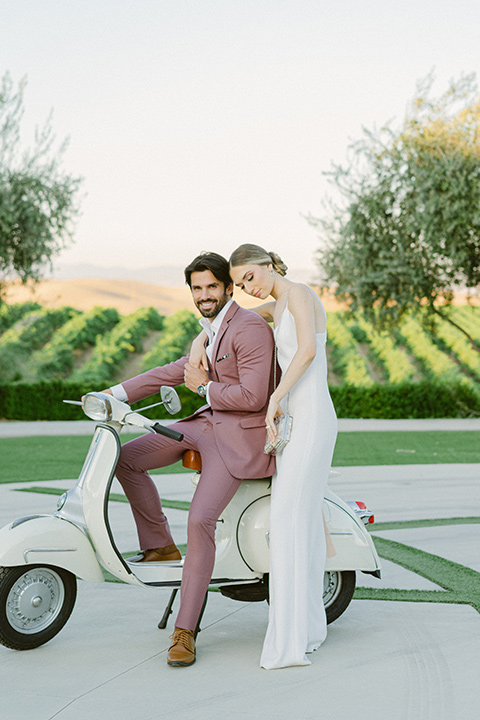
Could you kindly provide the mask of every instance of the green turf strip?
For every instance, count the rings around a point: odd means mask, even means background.
[[[50,495],[59,496],[65,493],[68,489],[49,487],[42,487],[32,486],[28,488],[17,488],[16,492],[26,492]],[[162,505],[165,507],[188,511],[190,507],[190,502],[185,501],[162,499]],[[117,493],[110,493],[109,500],[114,502],[129,503],[125,495]]]
[[[418,574],[441,587],[448,592],[434,591],[381,589],[357,588],[355,597],[364,599],[442,602],[461,604],[469,604],[480,613],[480,573],[472,569],[441,557],[395,541],[373,536],[376,549],[381,557]]]
[[[451,525],[478,524],[480,523],[480,517],[467,516],[463,517],[443,518],[418,520],[404,521],[376,522],[372,525],[366,526],[369,531],[373,532],[382,530],[399,529],[406,529],[428,527]]]
[[[339,433],[333,460],[333,466],[457,463],[480,463],[480,433],[476,431],[389,432],[357,432]],[[30,482],[78,477],[91,441],[91,436],[67,436],[55,437],[0,438],[0,483],[11,482]],[[153,473],[190,472],[177,463],[168,467],[153,471]],[[122,443],[130,440],[133,436],[122,436]]]

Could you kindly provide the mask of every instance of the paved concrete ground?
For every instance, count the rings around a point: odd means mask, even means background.
[[[169,668],[165,662],[171,628],[161,632],[156,627],[169,591],[107,583],[94,585],[79,581],[78,598],[72,617],[58,636],[35,651],[19,652],[0,647],[1,720],[126,720],[130,718],[188,720],[258,719],[345,720],[355,717],[361,720],[475,720],[478,716],[478,658],[480,654],[480,625],[478,613],[468,605],[354,600],[343,616],[330,626],[328,638],[307,667],[262,671],[258,665],[269,610],[265,603],[238,603],[211,592],[201,632],[198,638],[198,661],[192,668]],[[344,499],[364,499],[379,521],[480,515],[480,464],[454,465],[335,468],[329,485]],[[380,531],[384,536],[450,559],[479,571],[480,524]],[[57,498],[15,491],[30,484],[0,485],[0,527],[22,514],[52,512]],[[364,586],[428,590],[440,588],[424,578],[385,560],[382,581],[360,574],[356,583]],[[121,550],[136,548],[135,530],[128,505],[111,502],[112,525]],[[187,499],[191,493],[189,475],[154,476],[165,498]],[[186,512],[167,510],[177,542],[184,542]],[[70,488],[72,481],[62,480],[32,484]]]

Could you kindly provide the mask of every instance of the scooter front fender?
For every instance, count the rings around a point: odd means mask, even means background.
[[[59,567],[68,570],[83,580],[94,582],[104,582],[104,577],[91,544],[84,532],[73,523],[56,516],[45,515],[22,518],[0,529],[0,566],[8,567],[37,564],[44,564]]]

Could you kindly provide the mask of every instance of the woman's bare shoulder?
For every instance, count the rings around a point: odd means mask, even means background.
[[[312,304],[315,300],[314,295],[314,291],[306,285],[302,283],[294,283],[291,287],[288,292],[288,302],[293,303]]]

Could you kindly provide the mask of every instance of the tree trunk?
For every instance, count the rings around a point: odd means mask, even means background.
[[[444,314],[435,307],[430,305],[432,311],[444,320],[448,322],[464,334],[467,338],[472,346],[474,350],[480,353],[480,346],[472,337],[468,332],[454,321],[448,315]]]

